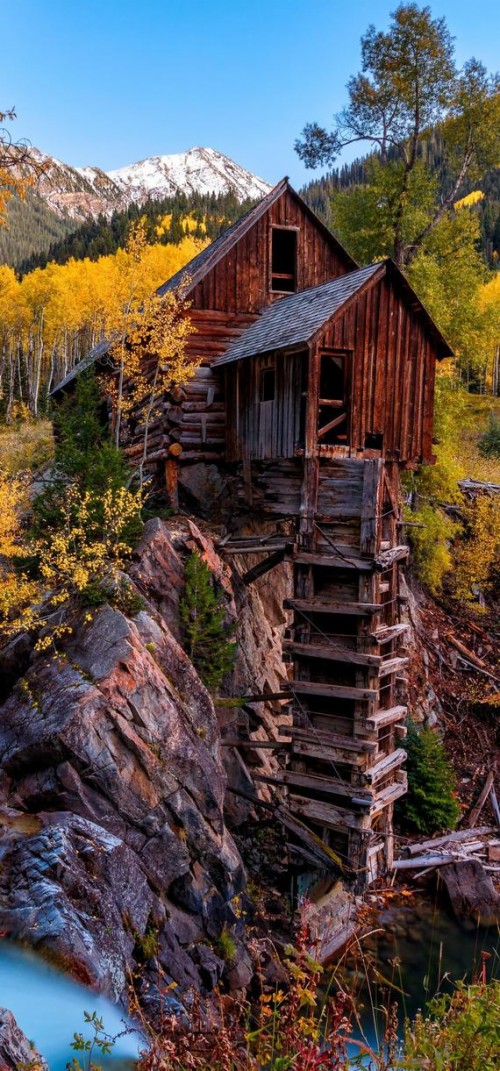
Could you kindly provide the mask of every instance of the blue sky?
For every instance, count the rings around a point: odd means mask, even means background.
[[[160,0],[0,0],[0,20],[3,42],[0,72],[0,107],[17,106],[16,132],[46,151],[74,165],[93,164],[108,170],[152,155],[182,151],[194,145],[213,146],[273,183],[287,173],[298,187],[315,173],[306,172],[293,150],[293,142],[308,119],[328,125],[331,115],[345,103],[345,83],[359,68],[359,41],[370,22],[384,29],[397,0]],[[500,63],[500,3],[496,0],[437,0],[431,3],[433,15],[444,15],[455,38],[459,63],[474,53],[493,71]]]

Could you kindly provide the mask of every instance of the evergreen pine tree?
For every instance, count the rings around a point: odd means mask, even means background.
[[[217,589],[212,572],[196,550],[187,561],[185,571],[185,590],[180,605],[180,618],[182,627],[184,648],[192,661],[205,685],[212,694],[216,693],[225,675],[232,669],[236,654],[236,644],[230,640],[236,626],[226,623],[226,613],[222,590]]]
[[[455,776],[446,756],[443,744],[437,733],[430,729],[418,728],[415,723],[409,722],[406,746],[407,753],[408,793],[396,804],[396,816],[401,827],[407,830],[427,834],[454,828],[460,816],[460,808],[455,797]]]

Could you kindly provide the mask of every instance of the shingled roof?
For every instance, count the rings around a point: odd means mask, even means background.
[[[274,349],[284,349],[307,343],[331,316],[363,287],[366,282],[384,266],[378,263],[357,270],[325,283],[281,299],[266,309],[256,322],[249,326],[240,338],[214,364],[220,366],[250,356],[264,353]]]
[[[438,357],[453,356],[453,352],[448,344],[400,270],[392,260],[388,259],[359,269],[315,287],[282,298],[264,310],[260,317],[251,325],[244,332],[224,354],[214,362],[214,367],[219,367],[247,357],[254,356],[276,350],[290,349],[310,342],[318,331],[358,293],[386,274],[393,278],[411,304],[413,311],[421,315],[435,343]]]
[[[174,275],[157,289],[156,293],[161,296],[177,288],[183,288],[186,297],[194,287],[215,265],[220,259],[226,255],[265,212],[288,190],[300,203],[304,212],[310,217],[332,246],[343,255],[348,268],[357,269],[357,264],[332,233],[315,214],[290,185],[287,177],[283,177],[270,191],[239,219]],[[53,388],[51,395],[56,395],[68,385],[78,374],[103,358],[111,346],[110,340],[102,340],[85,358],[70,371],[66,377]]]

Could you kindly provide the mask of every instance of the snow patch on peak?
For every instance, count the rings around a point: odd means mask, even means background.
[[[133,201],[138,201],[148,196],[153,197],[169,196],[179,192],[189,193],[214,194],[233,192],[239,200],[261,197],[271,189],[270,185],[213,148],[194,147],[182,153],[151,157],[127,166],[107,172],[107,176]]]

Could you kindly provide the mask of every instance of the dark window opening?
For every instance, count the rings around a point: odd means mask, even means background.
[[[261,374],[261,383],[260,400],[263,402],[274,401],[275,397],[275,369],[264,369]]]
[[[271,285],[272,291],[295,292],[296,288],[296,264],[297,234],[296,230],[273,228],[272,233]]]
[[[320,369],[318,437],[320,444],[331,445],[340,445],[347,444],[349,430],[348,407],[348,356],[344,353],[333,354],[327,353],[322,355]]]
[[[368,432],[365,437],[364,448],[367,449],[382,450],[383,446],[383,435],[381,434]]]

